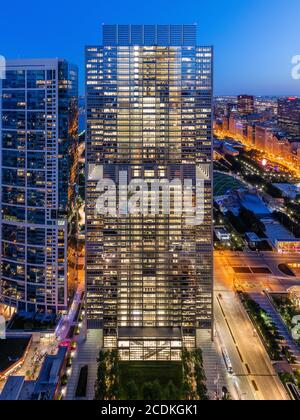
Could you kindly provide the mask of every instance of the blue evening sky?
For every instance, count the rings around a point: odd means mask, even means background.
[[[0,54],[8,58],[59,57],[67,58],[79,66],[80,72],[80,88],[82,93],[84,89],[84,46],[88,44],[99,44],[101,23],[159,23],[198,23],[199,44],[215,45],[215,93],[220,95],[243,93],[269,95],[300,95],[300,80],[296,81],[292,79],[291,72],[292,67],[291,60],[294,55],[300,55],[300,0],[292,0],[140,0],[86,0],[82,1],[54,0],[44,2],[40,0],[16,0],[3,2],[0,9]]]

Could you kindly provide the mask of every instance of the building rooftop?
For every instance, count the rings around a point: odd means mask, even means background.
[[[295,241],[295,239],[294,235],[277,221],[270,217],[270,218],[261,219],[261,221],[265,226],[266,234],[269,239],[272,243],[275,246],[278,241]]]
[[[141,46],[151,46],[155,45],[160,46],[195,46],[197,41],[197,25],[103,25],[103,45],[106,46],[115,46],[113,45],[126,46],[134,45]]]
[[[8,59],[6,62],[6,66],[8,67],[29,66],[39,66],[37,67],[44,66],[50,66],[55,65],[59,62],[63,62],[67,60],[60,58],[20,58],[18,59]]]
[[[61,370],[69,347],[61,347],[56,355],[48,355],[45,359],[39,376],[37,380],[34,388],[33,397],[34,400],[54,400],[55,393],[60,377]]]
[[[261,216],[266,216],[271,214],[270,210],[268,208],[260,198],[255,194],[247,193],[245,193],[240,196],[240,201],[242,206],[251,211],[256,215]]]
[[[10,376],[6,382],[5,386],[4,387],[0,396],[0,401],[14,401],[18,400],[22,390],[25,381],[25,377],[23,376]]]
[[[281,191],[287,197],[294,199],[299,195],[300,195],[300,186],[298,185],[287,183],[274,183],[273,185]]]
[[[31,340],[31,336],[26,336],[24,337],[8,337],[4,340],[0,340],[0,376],[2,372],[3,373],[20,360],[24,355],[29,345]]]
[[[254,242],[260,242],[261,240],[255,232],[247,232],[245,235],[248,240],[249,238],[249,241]]]

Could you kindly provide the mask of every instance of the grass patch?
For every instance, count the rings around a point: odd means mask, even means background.
[[[206,380],[203,364],[202,352],[199,348],[191,352],[183,349],[182,362],[160,361],[121,361],[117,350],[104,352],[100,352],[98,360],[98,373],[95,388],[95,400],[99,401],[108,400],[125,400],[134,401],[138,400],[149,401],[204,400],[208,399],[207,395]]]
[[[183,378],[182,365],[180,362],[162,362],[156,361],[154,362],[120,362],[119,369],[120,367],[120,376],[121,384],[122,388],[126,389],[126,385],[130,380],[134,380],[138,387],[138,389],[142,387],[144,383],[158,381],[162,387],[168,386],[169,381],[172,381],[176,387],[180,388],[182,383]]]
[[[237,190],[246,186],[244,184],[233,177],[229,175],[221,174],[217,172],[214,172],[214,196],[220,196],[225,195],[228,191],[229,190]]]

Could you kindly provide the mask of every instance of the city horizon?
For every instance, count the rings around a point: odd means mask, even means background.
[[[170,9],[168,0],[155,4],[159,0],[155,0],[146,16],[139,11],[137,0],[130,0],[124,4],[118,0],[113,15],[109,8],[100,8],[95,0],[90,0],[83,14],[73,10],[71,12],[72,19],[66,21],[57,34],[51,30],[51,18],[53,12],[48,11],[49,17],[43,20],[43,28],[38,18],[38,7],[32,11],[31,19],[34,25],[25,26],[23,21],[17,17],[15,29],[17,34],[15,38],[9,38],[9,17],[12,12],[11,5],[7,3],[1,10],[4,19],[0,29],[0,37],[3,43],[1,52],[7,59],[45,57],[62,57],[79,66],[79,93],[84,94],[84,68],[83,55],[85,46],[101,43],[101,25],[116,22],[120,24],[132,23],[157,24],[177,24],[179,15],[181,23],[192,24],[197,23],[200,44],[213,45],[215,49],[215,90],[219,96],[225,93],[238,95],[242,91],[255,95],[300,96],[300,81],[292,79],[293,58],[300,55],[300,50],[297,42],[298,36],[298,23],[296,17],[300,12],[300,6],[298,0],[290,0],[288,8],[281,8],[282,0],[255,1],[251,9],[237,0],[212,2],[208,4],[202,4],[195,0],[189,0],[190,7],[183,6],[179,0],[174,3],[177,7]],[[35,37],[34,28],[44,30],[45,36],[43,40]],[[57,5],[67,14],[66,8],[68,1],[65,5]],[[18,34],[23,41],[22,46],[18,41]],[[152,12],[159,7],[160,14]],[[22,11],[24,5],[18,5]],[[80,31],[75,30],[77,24]]]

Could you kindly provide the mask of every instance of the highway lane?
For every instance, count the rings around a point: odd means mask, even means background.
[[[283,400],[287,399],[284,389],[270,361],[266,351],[254,330],[251,323],[241,307],[239,302],[233,293],[229,293],[221,299],[219,306],[223,317],[225,313],[227,330],[230,328],[230,337],[225,336],[225,345],[228,349],[228,340],[235,346],[235,351],[229,351],[233,356],[232,364],[236,375],[242,383],[241,388],[246,390],[245,379],[248,381],[248,389],[250,386],[256,399],[263,400]],[[218,317],[218,324],[222,325],[219,314]],[[224,323],[220,334],[224,334]]]
[[[231,388],[234,387],[239,400],[256,400],[257,398],[247,375],[246,369],[240,358],[237,347],[233,339],[230,328],[226,321],[226,319],[222,312],[218,302],[216,300],[215,307],[215,321],[216,329],[219,339],[221,346],[226,348],[227,353],[229,356],[232,366],[234,374],[228,379],[231,384]]]
[[[285,391],[274,369],[266,351],[260,339],[254,331],[253,326],[238,299],[232,289],[232,272],[229,270],[224,258],[215,258],[215,311],[216,327],[221,337],[221,340],[227,349],[241,394],[245,399],[250,400],[256,399],[261,400],[284,400],[288,399]]]

